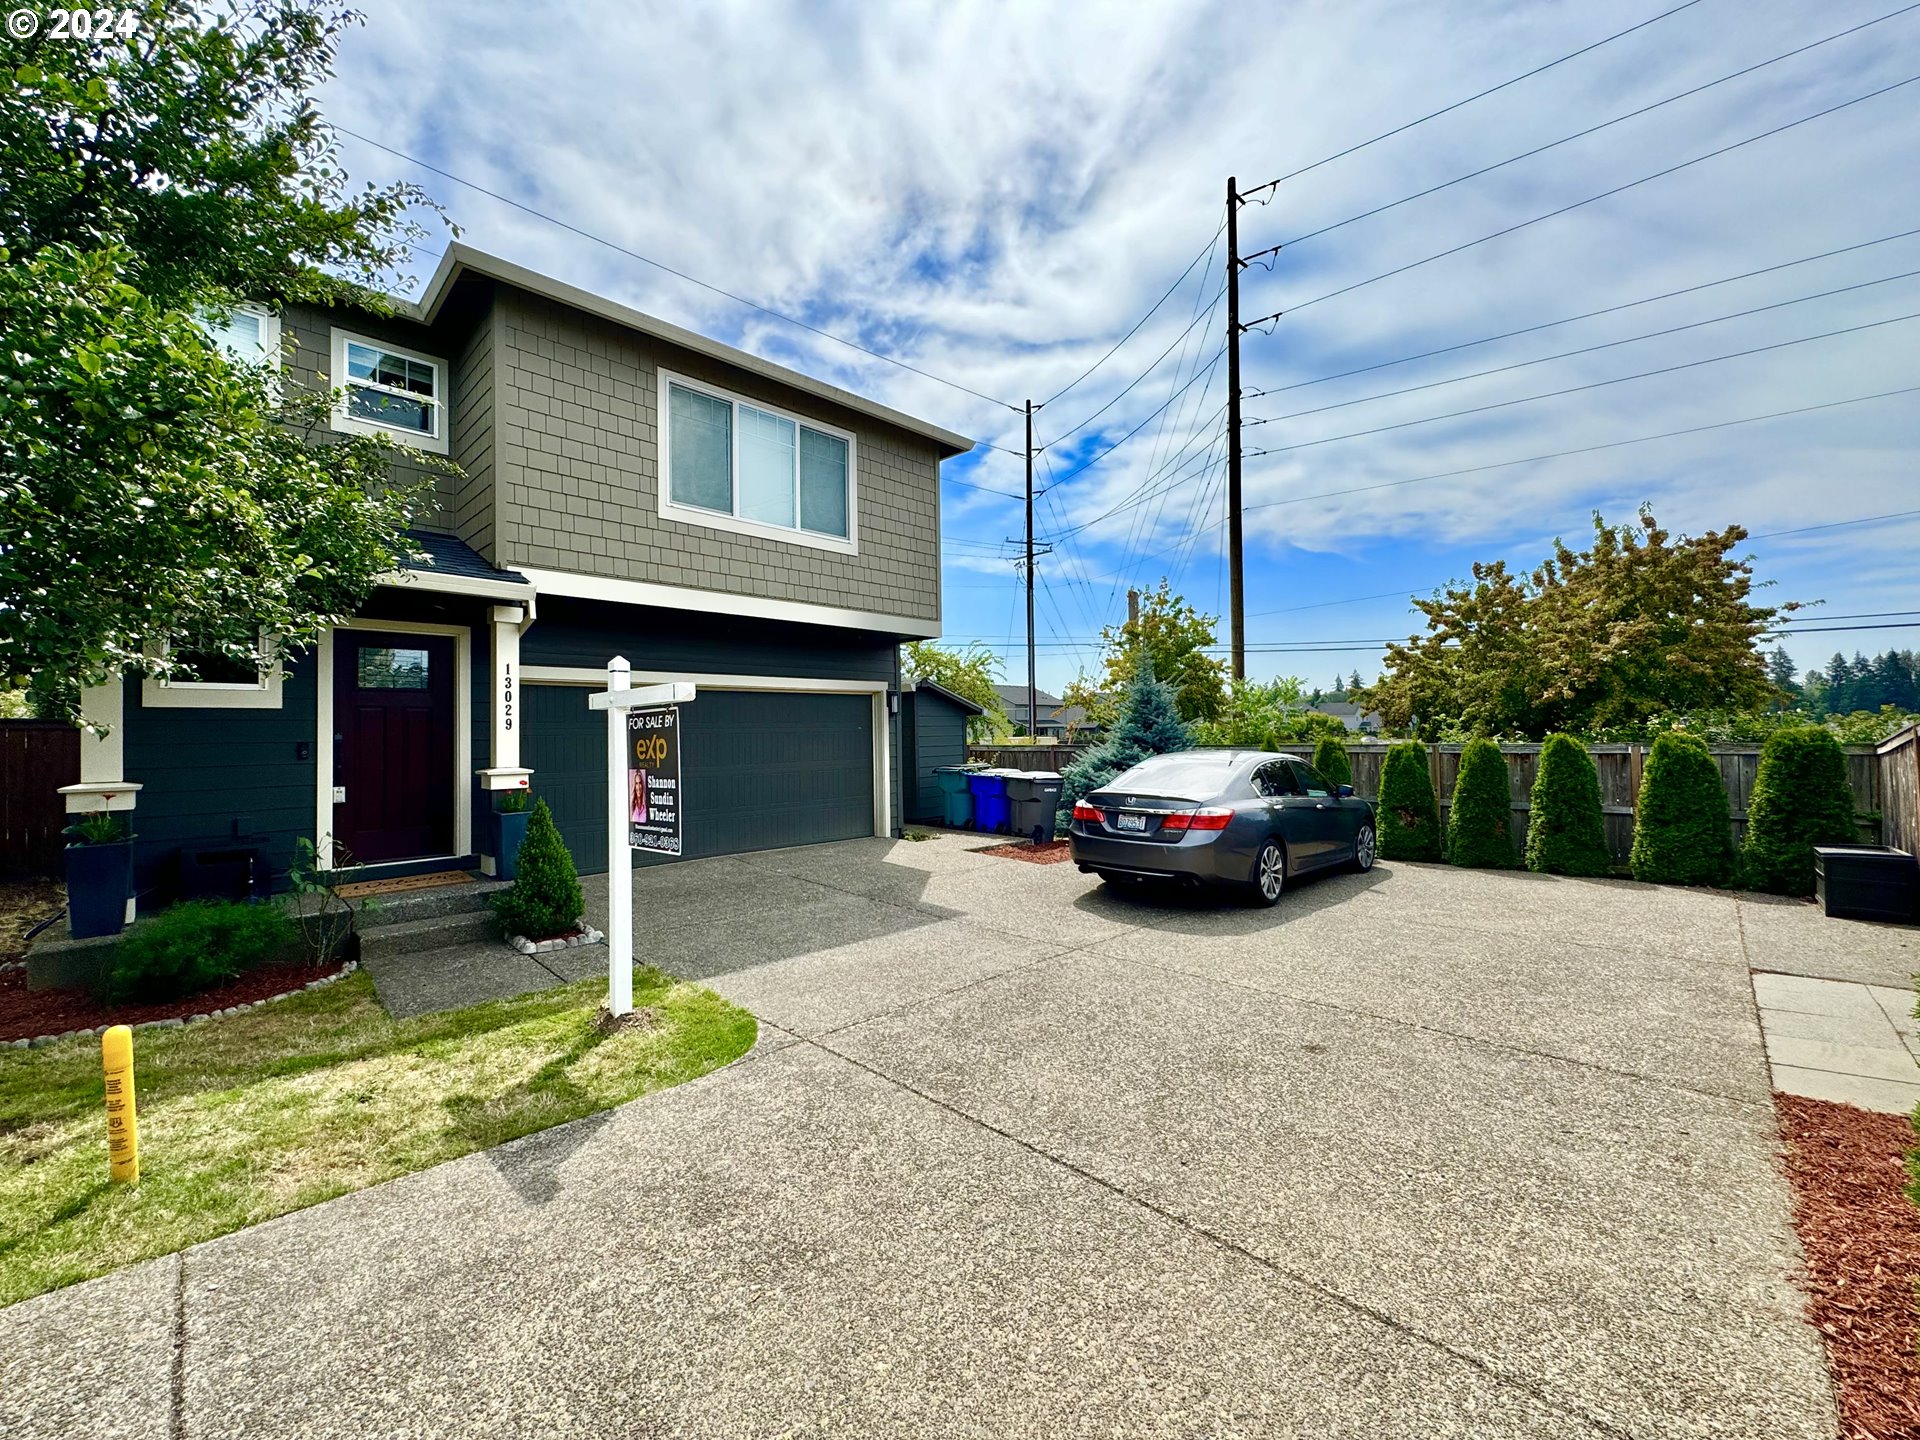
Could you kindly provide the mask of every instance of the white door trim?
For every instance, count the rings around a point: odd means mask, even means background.
[[[316,646],[316,788],[315,833],[320,867],[331,868],[333,847],[334,699],[334,629],[344,629],[453,637],[454,645],[455,732],[453,750],[454,820],[454,856],[461,857],[473,854],[471,776],[472,727],[471,626],[443,623],[355,618],[323,631]]]

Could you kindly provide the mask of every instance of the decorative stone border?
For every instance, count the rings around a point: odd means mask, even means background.
[[[605,943],[605,934],[590,926],[584,926],[579,934],[546,940],[534,941],[519,935],[509,935],[506,940],[511,947],[524,954],[532,955]]]
[[[135,1032],[167,1028],[181,1028],[186,1025],[234,1016],[302,993],[326,987],[355,972],[359,966],[358,960],[348,962],[336,973],[315,980],[297,989],[213,1011],[186,1016],[138,1022],[130,1026]],[[24,1049],[37,1048],[63,1040],[103,1035],[110,1025],[92,1027],[0,1042],[0,1048]]]

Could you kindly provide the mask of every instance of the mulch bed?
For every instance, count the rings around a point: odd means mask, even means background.
[[[157,1004],[105,1006],[85,990],[64,989],[28,991],[25,969],[0,970],[0,1041],[106,1026],[185,1017],[261,1000],[302,988],[310,982],[338,973],[345,961],[323,967],[304,964],[277,964],[257,968],[222,986],[172,1002]]]
[[[64,885],[52,880],[29,880],[17,882],[0,883],[0,959],[17,959],[26,949],[26,934],[38,924],[61,914],[65,904]]]
[[[1842,1440],[1912,1440],[1920,1435],[1920,1252],[1920,1211],[1906,1193],[1910,1178],[1904,1159],[1917,1140],[1909,1117],[1871,1113],[1843,1105],[1777,1094],[1775,1099],[1795,1196],[1795,1221],[1806,1257],[1809,1318],[1823,1336],[1839,1403]]]
[[[1021,860],[1036,864],[1053,864],[1070,860],[1070,841],[1056,840],[1037,844],[1025,841],[1015,842],[982,848],[978,853]]]

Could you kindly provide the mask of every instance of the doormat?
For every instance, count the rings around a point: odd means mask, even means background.
[[[350,882],[336,887],[336,893],[343,898],[355,899],[432,889],[474,882],[475,876],[469,871],[447,871],[419,875]]]

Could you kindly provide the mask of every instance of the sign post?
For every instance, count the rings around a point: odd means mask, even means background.
[[[632,849],[637,847],[672,855],[681,854],[682,808],[678,791],[679,746],[678,705],[695,699],[696,686],[682,682],[631,688],[631,667],[624,657],[615,656],[607,666],[607,691],[589,696],[589,707],[607,711],[609,1012],[618,1018],[632,1012]]]

